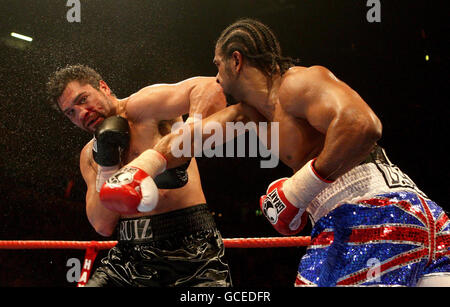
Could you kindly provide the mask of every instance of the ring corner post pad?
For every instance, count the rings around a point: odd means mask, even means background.
[[[93,265],[98,253],[99,249],[97,245],[97,242],[93,241],[92,241],[90,245],[87,247],[84,260],[82,269],[80,274],[80,278],[77,284],[77,287],[84,287],[87,283],[88,282]]]

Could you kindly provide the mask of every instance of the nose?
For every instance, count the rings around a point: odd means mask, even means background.
[[[216,83],[220,84],[219,75],[218,73],[216,76]]]
[[[89,116],[90,111],[88,109],[78,106],[76,108],[78,115],[78,119],[80,125],[81,123],[82,127],[85,123],[86,118]]]

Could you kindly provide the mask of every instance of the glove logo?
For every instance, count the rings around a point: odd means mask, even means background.
[[[134,178],[134,174],[139,170],[136,168],[127,167],[120,170],[108,179],[107,182],[108,185],[124,185],[132,183]]]
[[[286,206],[280,199],[276,188],[275,190],[274,190],[268,194],[264,201],[263,206],[263,213],[272,224],[276,224],[277,223],[279,214],[286,208]]]

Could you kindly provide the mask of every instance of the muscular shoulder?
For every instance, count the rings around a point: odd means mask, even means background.
[[[335,76],[326,68],[322,66],[312,66],[310,67],[293,67],[286,72],[282,79],[280,87],[280,95],[292,96],[292,94],[305,94],[316,88],[320,87],[322,83],[332,80],[337,80]]]
[[[322,66],[300,67],[296,66],[288,70],[283,77],[279,90],[279,100],[281,105],[286,109],[290,111],[294,108],[298,111],[310,101],[314,100],[314,96],[320,95],[325,86],[328,82],[337,81],[337,78],[326,68]]]

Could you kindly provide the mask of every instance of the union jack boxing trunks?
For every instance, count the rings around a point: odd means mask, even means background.
[[[311,235],[311,243],[300,262],[295,286],[415,286],[421,277],[431,274],[450,274],[450,223],[448,217],[441,207],[429,199],[414,185],[412,181],[386,158],[383,162],[368,163],[358,166],[340,178],[317,197],[308,210],[314,225]]]

